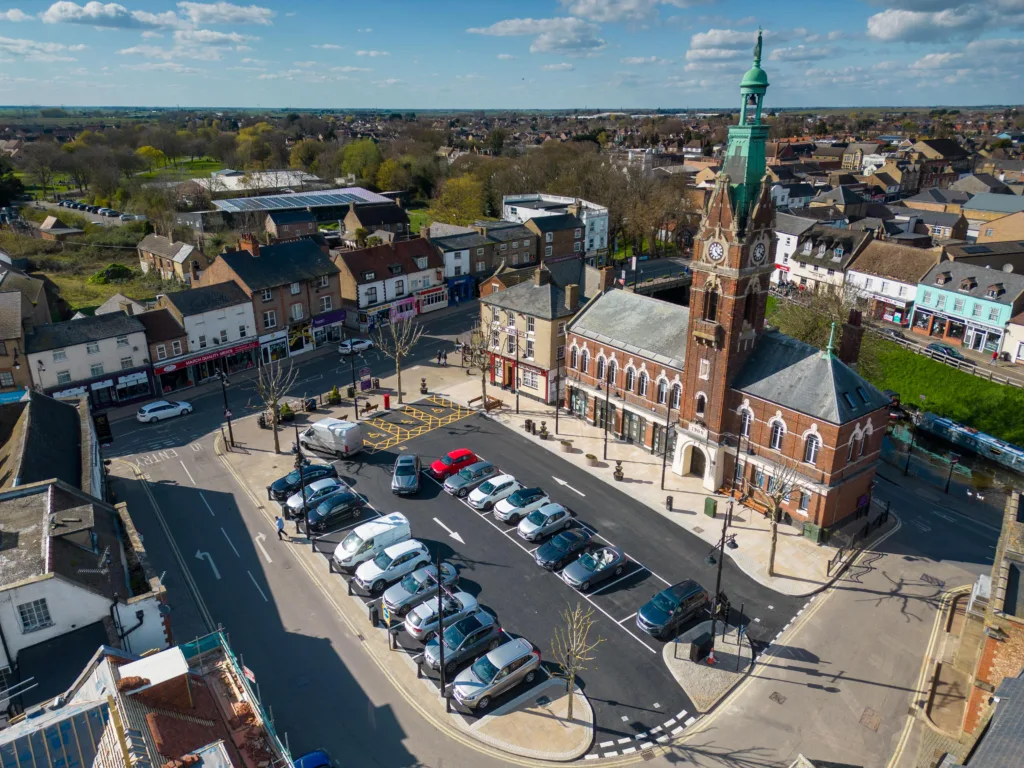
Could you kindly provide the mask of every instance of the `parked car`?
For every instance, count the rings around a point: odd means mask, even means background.
[[[417,455],[413,454],[399,456],[394,466],[391,484],[392,492],[399,495],[415,494],[419,491],[420,483],[420,461]]]
[[[131,214],[125,214],[120,214],[119,219],[123,222],[132,221],[136,218]]]
[[[894,328],[883,328],[879,331],[881,335],[894,339],[905,340],[906,336],[900,331]]]
[[[465,592],[458,592],[451,595],[442,595],[441,600],[443,619],[438,616],[438,600],[436,596],[429,597],[411,610],[406,618],[404,626],[405,630],[413,639],[424,643],[435,635],[440,627],[446,627],[475,612],[479,607],[476,598]]]
[[[497,474],[499,470],[494,464],[486,461],[479,461],[462,469],[458,473],[448,477],[443,486],[444,491],[459,498],[465,498],[473,490],[489,478]]]
[[[706,590],[695,580],[684,580],[659,592],[639,609],[636,619],[637,627],[651,636],[661,639],[669,637],[685,623],[694,617],[708,604],[709,596]]]
[[[593,537],[591,532],[582,528],[575,528],[561,532],[552,538],[533,553],[536,563],[547,570],[559,570],[574,560],[587,549]]]
[[[533,511],[518,524],[518,535],[529,542],[538,541],[556,532],[566,530],[572,525],[572,513],[565,506],[555,503],[549,503]]]
[[[294,768],[332,768],[333,763],[328,754],[323,750],[315,750],[302,755],[294,760]]]
[[[411,527],[407,518],[401,512],[394,512],[360,525],[350,532],[336,547],[333,556],[335,567],[344,572],[353,570],[363,563],[374,558],[381,552],[392,545],[411,539]]]
[[[170,401],[162,400],[146,404],[139,408],[137,415],[137,421],[145,423],[152,423],[169,418],[189,414],[193,412],[191,404],[185,401]]]
[[[349,355],[367,350],[373,348],[373,342],[367,339],[356,338],[345,340],[339,343],[338,351],[342,355]]]
[[[330,529],[342,520],[358,518],[364,506],[362,498],[352,490],[341,490],[322,498],[321,502],[307,512],[306,523],[309,531],[320,532]]]
[[[535,510],[552,502],[542,489],[538,487],[520,489],[495,505],[494,514],[495,518],[513,525],[518,525],[519,521]]]
[[[275,481],[269,488],[269,494],[275,500],[283,502],[300,490],[303,484],[308,485],[319,480],[330,477],[337,477],[337,469],[331,464],[305,464],[300,474],[299,470],[294,470],[285,476]]]
[[[587,592],[595,585],[615,576],[620,576],[625,569],[626,559],[624,552],[617,547],[607,546],[593,552],[585,554],[564,568],[561,572],[562,579],[566,583],[582,592]]]
[[[478,510],[489,511],[495,504],[521,489],[521,484],[517,482],[513,476],[502,474],[487,480],[470,493],[467,501],[470,506]]]
[[[310,510],[314,508],[327,496],[346,487],[342,482],[335,477],[328,477],[317,481],[307,486],[303,494],[302,488],[287,499],[285,506],[286,515],[293,518],[303,516]],[[305,496],[305,506],[302,505]]]
[[[437,566],[430,564],[407,575],[398,583],[388,588],[382,596],[382,606],[395,616],[403,616],[416,604],[436,593],[437,583]],[[458,572],[454,565],[447,562],[441,562],[442,583],[447,586],[454,584],[458,577]]]
[[[424,663],[435,671],[440,669],[440,642],[444,642],[445,675],[448,679],[461,664],[470,659],[474,659],[481,653],[494,650],[502,644],[502,630],[495,617],[481,608],[475,612],[446,627],[440,636],[436,635],[426,644],[423,655]]]
[[[541,655],[528,641],[517,637],[482,656],[472,665],[457,676],[452,685],[453,696],[458,703],[473,710],[486,710],[494,697],[512,688],[522,682],[529,684],[536,679],[541,664]]]
[[[399,580],[408,574],[430,563],[430,555],[425,545],[418,540],[410,539],[390,546],[380,552],[371,560],[364,562],[356,569],[354,579],[359,586],[373,594],[382,593],[387,585]]]
[[[467,449],[457,449],[436,460],[430,466],[430,473],[435,480],[442,481],[466,467],[477,462],[478,459],[473,452]]]
[[[959,360],[966,360],[965,356],[949,345],[937,343],[931,343],[926,346],[926,350],[940,355]]]

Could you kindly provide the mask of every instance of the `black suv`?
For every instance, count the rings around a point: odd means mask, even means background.
[[[358,517],[363,507],[362,499],[352,491],[342,490],[327,497],[318,505],[307,512],[306,524],[309,530],[319,532],[328,529],[341,520]]]
[[[639,629],[656,638],[663,639],[670,637],[686,622],[691,619],[707,606],[709,599],[708,592],[695,580],[685,580],[658,593],[640,608],[637,614],[636,623]]]
[[[303,467],[301,482],[298,470],[294,470],[287,475],[274,482],[269,488],[270,497],[277,501],[283,502],[300,490],[303,485],[308,485],[316,481],[330,477],[337,477],[337,470],[332,464],[308,464]]]

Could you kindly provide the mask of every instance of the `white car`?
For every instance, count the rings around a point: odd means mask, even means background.
[[[512,475],[502,474],[488,480],[476,488],[469,496],[467,500],[469,505],[478,510],[489,511],[495,504],[518,490],[522,487]]]
[[[568,509],[558,503],[549,503],[529,513],[518,525],[518,535],[528,541],[537,541],[553,533],[568,529],[572,524],[572,516]]]
[[[439,623],[438,610],[438,598],[430,597],[412,609],[405,621],[404,626],[405,631],[414,639],[425,644],[434,636],[438,629]],[[464,592],[457,592],[450,596],[444,595],[441,599],[444,611],[443,623],[446,628],[472,613],[476,612],[478,608],[478,601],[471,595]]]
[[[160,420],[192,413],[193,409],[190,403],[183,401],[170,401],[162,400],[143,405],[137,413],[137,420],[144,423],[154,423]]]
[[[291,495],[286,502],[288,517],[299,517],[305,520],[306,512],[317,507],[325,497],[345,487],[344,483],[333,477],[329,477],[313,482],[305,487],[305,493],[306,508],[303,509],[303,490]]]
[[[424,544],[418,540],[410,539],[390,546],[378,553],[376,557],[359,565],[355,572],[354,581],[361,587],[375,595],[383,592],[386,586],[399,580],[408,574],[430,564],[431,560],[429,552]]]
[[[356,338],[343,341],[339,343],[338,351],[342,355],[349,355],[367,350],[373,348],[373,342],[369,340]]]
[[[551,504],[551,500],[540,487],[520,489],[497,504],[494,510],[494,518],[513,525],[518,525],[521,520],[546,505]]]

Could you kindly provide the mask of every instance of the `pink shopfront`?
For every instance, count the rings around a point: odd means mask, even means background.
[[[153,368],[159,391],[164,394],[195,386],[217,375],[218,370],[228,374],[232,374],[256,367],[259,339],[249,341],[215,349],[194,356],[183,356],[177,359],[166,361],[159,361]]]

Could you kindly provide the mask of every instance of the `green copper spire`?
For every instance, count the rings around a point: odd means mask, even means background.
[[[834,357],[834,340],[836,327],[836,323],[833,321],[831,324],[830,334],[828,343],[824,352],[827,357]]]
[[[722,171],[729,176],[732,193],[732,202],[738,217],[739,229],[745,229],[747,218],[755,200],[766,168],[765,151],[768,129],[761,121],[763,101],[769,83],[767,75],[760,65],[762,53],[762,32],[760,29],[753,53],[753,65],[745,74],[740,84],[741,102],[739,123],[729,128],[729,140]]]

